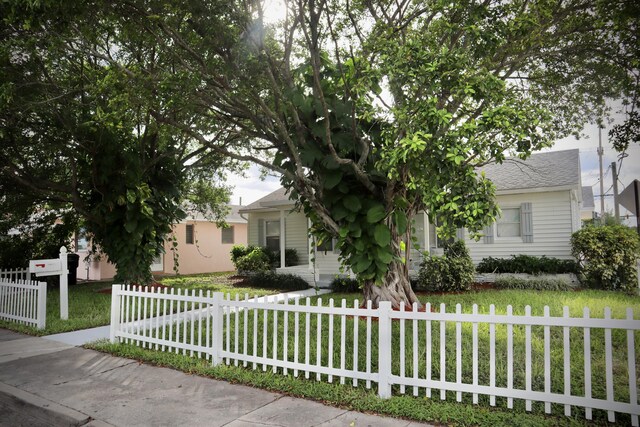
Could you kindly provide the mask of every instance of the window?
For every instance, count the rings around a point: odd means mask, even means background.
[[[506,237],[521,237],[521,215],[520,208],[503,208],[501,217],[497,221],[497,238]]]
[[[265,241],[266,247],[274,251],[280,251],[280,221],[265,221]]]
[[[84,251],[88,250],[88,240],[86,234],[86,232],[84,228],[82,228],[77,232],[76,237],[76,251]]]
[[[233,244],[234,242],[234,226],[230,226],[221,230],[222,240],[222,244]]]
[[[186,244],[194,244],[194,225],[190,224],[186,225]]]

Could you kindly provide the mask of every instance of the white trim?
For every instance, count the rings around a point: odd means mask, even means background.
[[[519,194],[526,193],[531,193],[552,192],[568,190],[575,190],[577,186],[573,185],[567,186],[566,184],[565,186],[547,187],[538,187],[517,189],[501,190],[496,190],[496,196],[505,195]]]

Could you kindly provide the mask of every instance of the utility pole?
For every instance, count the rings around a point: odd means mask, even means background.
[[[603,224],[605,211],[604,200],[604,188],[603,165],[603,151],[601,133],[602,127],[599,123],[598,128],[599,132],[598,136],[599,142],[599,146],[597,151],[599,158],[600,183],[600,193],[601,215],[601,224]]]
[[[613,181],[614,207],[615,218],[618,223],[620,220],[620,214],[618,200],[618,182],[617,165],[615,161],[611,163]]]

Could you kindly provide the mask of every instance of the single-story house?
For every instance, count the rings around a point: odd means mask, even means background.
[[[490,164],[482,168],[488,178],[495,182],[497,203],[501,207],[502,215],[495,223],[485,228],[484,237],[477,241],[470,238],[468,232],[459,229],[458,238],[464,238],[474,262],[478,263],[485,257],[508,257],[515,254],[542,255],[566,259],[571,258],[570,245],[570,235],[581,227],[580,215],[582,200],[582,191],[579,152],[578,149],[535,154],[525,161],[511,157],[501,164]],[[272,247],[284,255],[284,249],[295,248],[299,257],[299,265],[286,267],[282,256],[281,267],[276,271],[297,274],[310,283],[322,286],[331,281],[340,271],[338,255],[328,241],[319,249],[308,235],[309,222],[303,213],[294,210],[294,202],[287,197],[286,190],[282,188],[240,209],[240,213],[248,215],[248,244]],[[425,213],[420,213],[413,219],[420,250],[412,249],[409,262],[411,270],[417,270],[421,260],[423,251],[433,254],[442,254],[442,243],[436,234],[434,225]]]
[[[239,213],[240,205],[230,205],[230,211],[225,220],[230,227],[222,229],[218,227],[216,223],[197,215],[192,214],[179,223],[173,226],[173,233],[177,239],[178,269],[179,274],[191,274],[228,271],[234,271],[230,253],[233,245],[238,244],[247,245],[247,221]],[[116,267],[103,255],[98,257],[89,255],[89,243],[80,233],[76,239],[76,251],[80,256],[80,262],[77,271],[77,279],[96,280],[107,280],[113,278],[116,273]],[[165,253],[158,256],[151,268],[154,274],[175,274],[173,252],[171,251],[172,241],[168,240],[164,245]]]
[[[583,222],[594,218],[595,208],[593,189],[591,186],[583,186],[582,189],[581,219]]]

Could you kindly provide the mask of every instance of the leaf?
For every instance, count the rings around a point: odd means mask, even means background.
[[[388,246],[391,240],[391,233],[388,227],[384,224],[377,224],[374,230],[374,237],[375,241],[378,245],[383,247]]]
[[[400,234],[404,234],[407,230],[407,218],[406,213],[402,211],[396,210],[394,214],[394,218],[398,233]]]
[[[352,266],[352,271],[357,274],[365,271],[368,269],[372,262],[369,258],[364,255],[361,256],[356,258],[355,261]]]
[[[379,260],[385,264],[390,264],[393,259],[394,258],[392,253],[386,248],[376,248],[376,250],[375,250],[378,260]]]
[[[375,206],[369,209],[367,213],[367,222],[370,223],[376,223],[380,221],[384,218],[386,214],[383,206],[381,205],[375,205]]]
[[[136,220],[135,219],[130,221],[125,222],[124,229],[129,233],[133,233],[136,229],[138,224]]]
[[[325,179],[324,186],[326,189],[331,189],[333,188],[340,183],[342,179],[342,175],[339,171],[335,173],[328,173],[325,175]]]
[[[343,205],[348,209],[353,212],[356,212],[360,210],[361,206],[362,206],[358,196],[354,195],[347,195],[343,200]]]

